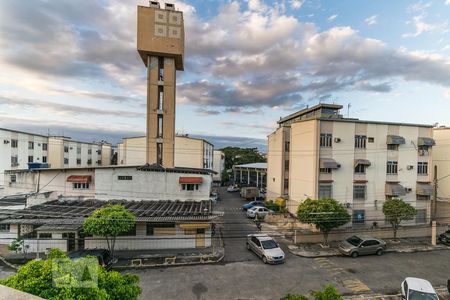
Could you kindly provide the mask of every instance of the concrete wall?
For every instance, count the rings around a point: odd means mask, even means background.
[[[436,144],[433,148],[433,165],[437,167],[438,189],[438,200],[439,198],[437,209],[437,221],[449,223],[450,215],[450,176],[446,176],[450,174],[450,127],[444,127],[442,128],[434,128],[433,133]]]
[[[177,136],[175,144],[175,166],[180,167],[203,168],[204,152],[204,145],[203,140]]]
[[[222,178],[222,173],[225,169],[225,155],[222,151],[218,150],[214,150],[213,153],[213,170],[218,174],[213,174],[213,181],[221,182]]]
[[[283,196],[283,159],[284,143],[283,132],[288,129],[278,128],[277,130],[268,136],[268,142],[267,165],[267,179],[266,196],[266,200],[273,201],[277,198]]]

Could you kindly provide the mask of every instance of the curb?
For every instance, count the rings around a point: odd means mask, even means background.
[[[16,269],[14,270],[18,270],[19,268],[19,266],[13,264],[8,262],[3,256],[0,256],[0,260],[4,263],[11,268]]]
[[[439,248],[418,249],[388,249],[383,252],[386,253],[411,253],[424,252],[428,252],[444,250],[450,250],[450,247],[437,247]],[[313,254],[304,254],[296,252],[295,250],[289,249],[289,252],[292,254],[300,257],[311,258],[329,257],[344,256],[343,254],[339,253],[335,253]]]

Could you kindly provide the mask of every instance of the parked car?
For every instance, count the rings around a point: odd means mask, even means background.
[[[231,186],[230,185],[227,189],[227,192],[239,192],[240,190],[238,186],[234,185]]]
[[[401,288],[402,298],[406,300],[439,300],[439,298],[436,293],[436,292],[430,282],[424,279],[416,278],[412,277],[408,277],[401,283]]]
[[[255,206],[260,206],[264,207],[264,202],[262,201],[252,201],[247,203],[242,206],[243,210],[247,210]]]
[[[351,236],[344,241],[340,243],[338,248],[341,253],[345,255],[350,256],[354,258],[358,257],[360,255],[364,255],[373,254],[382,255],[386,248],[386,244],[383,240],[367,236]]]
[[[439,235],[438,240],[442,243],[448,245],[450,245],[450,230],[447,230],[447,231]]]
[[[106,269],[106,270],[110,270],[112,266],[113,262],[112,258],[111,257],[110,251],[106,249],[83,249],[85,250],[80,250],[69,253],[68,256],[70,259],[75,261],[81,258],[92,256],[97,258],[100,265]]]
[[[254,217],[258,216],[258,218],[265,218],[266,215],[270,213],[273,213],[273,211],[261,206],[255,206],[247,210],[247,217],[252,218],[256,218]]]
[[[274,264],[279,263],[283,263],[285,258],[285,252],[280,248],[278,243],[274,241],[271,237],[265,234],[247,234],[247,240],[246,245],[247,249],[252,251],[260,257],[264,263]]]

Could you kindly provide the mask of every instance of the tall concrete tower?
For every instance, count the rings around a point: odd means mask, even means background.
[[[184,70],[184,24],[182,12],[176,11],[173,4],[165,3],[163,9],[158,1],[150,1],[149,7],[138,6],[137,15],[137,49],[147,69],[147,107],[146,162],[150,164],[158,163],[166,167],[174,167],[175,118],[176,98],[176,70]]]

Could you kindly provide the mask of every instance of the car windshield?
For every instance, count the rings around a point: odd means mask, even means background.
[[[263,249],[273,249],[278,247],[277,243],[275,241],[271,240],[266,240],[261,242]]]
[[[362,239],[360,239],[360,238],[356,236],[351,236],[353,237],[348,238],[346,241],[352,245],[354,246],[358,246],[362,241]]]
[[[436,294],[432,293],[428,293],[414,290],[410,290],[408,299],[413,300],[439,300],[439,299]]]

